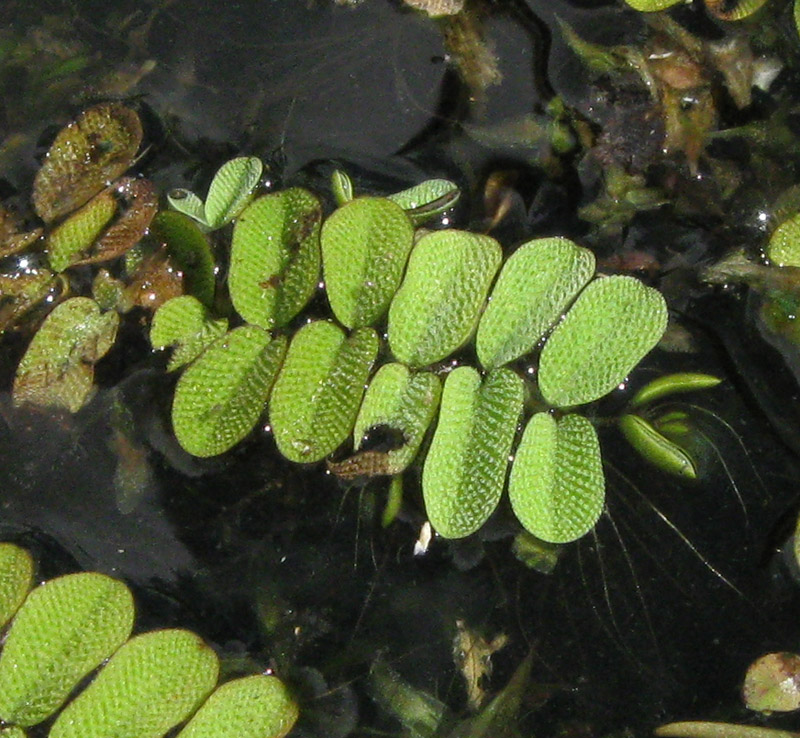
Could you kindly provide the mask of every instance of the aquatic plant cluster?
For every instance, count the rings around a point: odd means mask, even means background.
[[[53,738],[116,736],[134,738],[156,738],[186,722],[177,735],[186,738],[215,737],[283,738],[292,728],[298,716],[297,706],[284,685],[276,676],[260,674],[238,677],[217,687],[220,665],[217,654],[194,633],[181,629],[163,629],[131,636],[135,621],[134,598],[125,583],[94,571],[63,575],[33,587],[34,563],[28,551],[10,543],[0,543],[0,628],[5,630],[0,660],[0,734],[12,738],[25,737],[25,730],[57,716],[47,734]],[[79,684],[84,688],[75,696]]]
[[[214,456],[230,449],[252,431],[266,412],[279,451],[298,464],[328,459],[328,469],[346,481],[387,475],[395,480],[416,460],[431,425],[435,427],[423,464],[422,487],[427,515],[435,531],[447,538],[463,538],[480,529],[497,508],[507,482],[513,513],[530,533],[547,543],[566,543],[592,529],[604,506],[605,486],[598,434],[588,417],[575,410],[614,391],[659,340],[668,324],[664,297],[632,276],[597,276],[594,253],[564,238],[535,239],[521,245],[504,261],[501,245],[489,236],[449,228],[425,229],[422,224],[446,212],[458,198],[458,189],[447,180],[430,180],[387,197],[355,196],[348,175],[337,170],[332,183],[339,206],[325,218],[319,197],[298,187],[256,196],[263,165],[256,157],[239,157],[220,167],[204,200],[186,189],[169,192],[170,209],[157,212],[155,189],[145,180],[120,176],[136,156],[142,135],[136,112],[119,104],[105,104],[86,111],[57,136],[35,181],[33,198],[38,214],[51,226],[46,234],[47,267],[32,271],[11,297],[9,321],[52,298],[70,268],[124,258],[129,285],[101,269],[93,279],[92,296],[65,297],[43,322],[18,366],[14,400],[77,411],[93,393],[93,365],[113,346],[120,314],[137,303],[155,310],[149,336],[154,348],[172,350],[167,369],[185,368],[175,390],[171,416],[180,445],[196,456]],[[621,427],[636,448],[671,472],[692,475],[691,458],[640,414],[626,414]],[[233,313],[216,287],[218,263],[207,234],[233,222],[226,287]],[[717,380],[679,376],[636,398],[635,407],[664,395],[713,385]],[[305,321],[301,314],[318,289],[322,275],[331,318]],[[15,249],[25,249],[39,231],[10,238]],[[473,337],[480,372],[463,349]]]

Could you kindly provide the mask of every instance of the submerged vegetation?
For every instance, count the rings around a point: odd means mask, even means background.
[[[439,44],[424,64],[445,70],[440,101],[408,104],[428,116],[387,162],[292,140],[299,89],[279,117],[271,111],[270,83],[247,78],[248,110],[224,144],[193,135],[158,96],[163,48],[152,42],[182,3],[154,3],[107,21],[127,55],[118,74],[97,72],[97,59],[78,41],[37,57],[43,37],[0,31],[0,82],[21,64],[29,68],[21,101],[59,125],[2,136],[0,162],[9,162],[0,194],[0,320],[9,403],[0,407],[15,437],[46,424],[70,437],[68,455],[99,446],[113,458],[113,513],[102,512],[108,530],[125,519],[149,544],[153,510],[191,561],[170,584],[142,581],[156,610],[187,598],[226,623],[207,627],[242,662],[231,673],[278,672],[253,678],[281,704],[260,717],[284,716],[258,735],[284,735],[298,717],[299,736],[392,735],[425,738],[632,736],[661,717],[684,720],[728,699],[706,722],[665,724],[662,735],[790,735],[766,713],[799,709],[800,699],[775,684],[800,681],[793,646],[763,612],[797,606],[794,478],[800,469],[800,422],[797,415],[800,219],[797,79],[800,53],[792,2],[568,2],[408,2],[409,7],[368,0],[314,4],[291,11],[357,25],[362,14],[383,13]],[[47,655],[61,636],[47,623],[25,636],[38,597],[68,581],[132,596],[122,583],[98,573],[70,574],[30,591],[0,575],[0,615],[11,621],[0,661],[0,732],[102,733],[99,703],[119,692],[116,661],[148,636],[131,637],[132,606],[107,617],[91,608],[114,597],[80,593],[61,605],[100,639],[93,617],[123,629],[95,654],[18,667],[14,648]],[[218,688],[179,735],[224,736],[226,693],[236,681]],[[131,694],[170,678],[189,690],[193,665],[158,661],[174,644],[160,644]],[[214,666],[180,712],[128,733],[162,735],[193,712],[217,681]],[[9,538],[56,535],[8,495]],[[682,685],[725,674],[714,697],[676,708]],[[180,67],[191,93],[237,89],[237,79],[200,78]],[[707,645],[725,628],[741,629],[742,652]],[[520,58],[529,64],[524,105],[501,97],[518,82]],[[10,703],[12,670],[21,680],[19,704],[48,703],[33,717]],[[744,683],[744,707],[729,707],[731,686],[757,658]],[[93,93],[79,93],[68,75],[98,75]],[[79,696],[69,693],[113,651],[117,652]],[[134,699],[117,704],[131,718],[147,715]],[[76,497],[66,490],[67,547]],[[729,623],[716,620],[722,601],[736,603]],[[637,687],[625,684],[620,662],[632,662]],[[38,138],[41,162],[20,154]],[[530,56],[512,57],[521,37]],[[353,48],[370,34],[352,30]],[[53,17],[39,23],[58,35]]]

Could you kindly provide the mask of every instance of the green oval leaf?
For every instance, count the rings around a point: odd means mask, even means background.
[[[263,164],[258,157],[237,157],[223,164],[216,173],[210,185],[204,207],[205,221],[209,228],[218,229],[238,216],[248,203],[263,171]]]
[[[594,401],[610,392],[624,381],[629,373],[659,341],[667,326],[667,307],[662,295],[634,278],[625,276],[612,276],[595,280],[584,289],[562,322],[558,324],[545,344],[541,355],[538,380],[540,389],[547,402],[558,407],[569,407]]]
[[[53,579],[38,587],[30,593],[14,619],[0,657],[0,719],[26,727],[39,723],[58,709],[81,679],[115,651],[129,636],[133,625],[134,609],[131,593],[123,583],[98,573],[79,573]]]
[[[183,449],[196,456],[206,457],[223,453],[240,441],[252,430],[265,408],[274,381],[286,352],[286,337],[278,337],[271,341],[270,334],[255,326],[242,326],[217,339],[184,373],[177,384],[172,410],[173,427]]]
[[[460,196],[460,190],[453,182],[443,179],[431,179],[407,189],[388,196],[388,198],[402,207],[415,227],[431,218],[444,212],[455,205]]]
[[[171,211],[160,211],[151,222],[150,231],[154,238],[166,245],[170,260],[183,272],[184,289],[186,293],[195,297],[207,306],[211,306],[214,300],[216,279],[215,274],[216,265],[208,237],[198,226],[196,222],[182,213]]]
[[[563,238],[546,238],[528,242],[515,251],[505,263],[492,292],[489,303],[480,322],[476,338],[477,355],[485,368],[491,369],[514,360],[531,350],[559,319],[568,305],[590,280],[595,270],[595,261],[593,253]]]
[[[57,272],[62,271],[78,260],[90,247],[111,220],[117,209],[117,202],[110,187],[93,198],[52,231],[47,238],[47,248],[48,260],[53,270]]]
[[[339,476],[371,476],[379,474],[392,475],[400,473],[414,460],[426,432],[436,413],[441,392],[441,382],[437,376],[428,372],[411,373],[403,364],[391,363],[383,366],[374,376],[365,394],[354,428],[354,448],[357,454],[331,469]],[[382,427],[390,430],[399,436],[396,447],[383,450],[368,450],[358,454],[362,445],[370,435],[370,431]]]
[[[639,416],[631,414],[625,414],[619,418],[618,424],[626,439],[642,457],[662,470],[674,475],[693,479],[697,477],[696,467],[690,455],[678,445],[664,435],[645,419]]]
[[[215,653],[196,634],[183,630],[160,630],[134,637],[118,650],[85,691],[69,704],[55,722],[49,734],[49,738],[159,738],[190,715],[213,689],[218,677],[219,663]]]
[[[567,415],[557,422],[549,413],[537,413],[529,421],[515,455],[509,481],[509,495],[513,510],[525,529],[538,538],[550,543],[565,543],[578,539],[594,527],[603,509],[605,490],[605,483],[597,434],[590,422],[580,415]]]
[[[503,491],[509,455],[523,403],[523,382],[517,375],[508,369],[499,369],[490,373],[483,382],[475,369],[464,366],[451,371],[445,382],[438,424],[423,469],[422,484],[427,514],[434,529],[445,538],[460,538],[471,534],[483,525],[495,509]]]
[[[384,198],[360,197],[338,208],[323,224],[321,236],[324,278],[328,298],[335,316],[344,325],[350,328],[372,325],[382,317],[398,287],[413,243],[413,228],[408,218],[399,206]]]
[[[295,462],[312,462],[320,460],[335,450],[352,431],[364,391],[365,384],[379,347],[378,335],[371,329],[364,328],[356,330],[348,339],[334,323],[318,321],[303,326],[293,337],[282,369],[275,384],[270,405],[270,419],[278,448],[285,457]]]
[[[178,738],[283,738],[292,728],[298,717],[298,708],[285,685],[275,676],[255,675],[234,680],[220,686],[200,708],[184,729],[178,734]]]
[[[491,283],[502,259],[500,245],[491,237],[454,230],[446,230],[427,234],[420,239],[412,251],[404,281],[392,302],[389,311],[388,334],[391,350],[397,359],[412,367],[424,366],[444,358],[464,343],[473,332]]]
[[[714,376],[700,373],[675,373],[660,377],[650,382],[637,391],[630,403],[631,408],[639,407],[673,395],[713,388],[721,383],[722,379]]]
[[[49,150],[42,166],[37,173],[34,182],[32,199],[37,213],[43,220],[50,222],[77,209],[122,174],[131,166],[142,139],[141,121],[135,111],[118,103],[104,103],[88,109],[59,132]]]
[[[119,321],[117,313],[112,311],[102,313],[96,302],[88,298],[76,297],[59,304],[43,323],[32,340],[17,369],[12,394],[15,405],[29,403],[41,406],[61,407],[75,413],[88,401],[93,390],[94,364],[108,352],[114,342]]]
[[[322,212],[318,199],[308,191],[297,187],[260,197],[247,207],[237,221],[234,228],[228,284],[234,307],[246,321],[268,329],[284,326],[295,317],[311,297],[319,281],[320,254],[319,235]]]
[[[172,371],[194,360],[211,344],[228,331],[228,322],[224,319],[212,320],[204,305],[197,299],[189,295],[183,295],[169,300],[158,308],[153,318],[150,331],[150,342],[154,349],[164,349],[170,346],[174,349],[167,366],[167,371]]]
[[[33,574],[33,561],[28,551],[10,543],[0,543],[0,628],[4,627],[17,611],[31,587]]]

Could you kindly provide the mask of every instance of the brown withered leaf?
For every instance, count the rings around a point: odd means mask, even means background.
[[[12,212],[1,204],[0,207],[0,258],[16,254],[31,245],[40,238],[43,232],[43,228],[38,228],[25,232],[21,231],[19,221]]]
[[[367,480],[376,476],[388,475],[392,473],[391,464],[391,458],[387,452],[381,451],[368,450],[356,453],[349,457],[338,462],[327,460],[327,466],[329,471],[343,481]]]
[[[119,103],[105,103],[90,108],[59,132],[34,180],[33,195],[34,209],[43,220],[50,222],[71,212],[82,205],[130,167],[141,143],[143,133],[140,119],[135,111]]]
[[[9,274],[0,274],[0,333],[13,326],[26,314],[33,308],[54,292],[56,281],[55,275],[47,269],[31,269]]]
[[[132,280],[125,292],[124,302],[130,307],[137,306],[154,311],[168,300],[184,294],[183,277],[182,271],[174,265],[168,253],[166,248],[162,247],[145,258],[133,276]]]
[[[158,198],[154,185],[148,180],[129,177],[124,177],[112,186],[115,196],[122,202],[123,212],[93,245],[88,255],[72,262],[75,265],[89,264],[107,261],[120,257],[143,238],[158,209]]]

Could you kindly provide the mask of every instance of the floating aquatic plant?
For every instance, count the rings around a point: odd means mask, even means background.
[[[122,582],[95,572],[75,573],[49,580],[30,591],[32,560],[27,552],[13,544],[0,543],[0,569],[5,585],[0,590],[0,612],[15,612],[0,653],[0,715],[4,736],[25,736],[24,730],[56,715],[48,736],[55,738],[102,738],[112,735],[122,738],[160,738],[195,714],[179,734],[185,738],[283,738],[299,716],[297,706],[283,683],[274,676],[254,675],[227,682],[215,690],[220,664],[215,652],[194,633],[180,629],[155,630],[129,639],[134,621],[134,605],[131,593]],[[73,697],[74,688],[99,667],[86,688]]]

